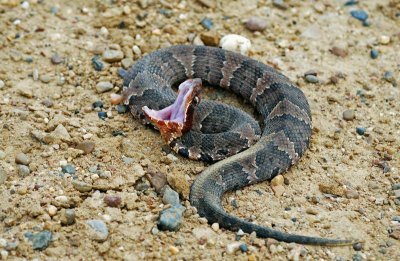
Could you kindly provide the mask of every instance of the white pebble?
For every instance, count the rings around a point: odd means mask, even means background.
[[[57,212],[57,208],[55,206],[51,205],[49,205],[47,209],[49,215],[51,216],[55,216]]]
[[[2,89],[5,85],[4,81],[0,80],[0,89]]]
[[[242,243],[240,242],[235,242],[228,244],[226,248],[227,254],[234,254],[239,248]]]
[[[85,139],[85,140],[89,139],[94,135],[90,133],[85,134],[83,135],[83,139]]]
[[[108,36],[109,32],[107,28],[105,27],[101,27],[100,32],[101,35],[104,36]]]
[[[24,9],[28,9],[30,5],[28,1],[24,1],[21,5],[22,8]]]
[[[211,226],[214,231],[217,232],[219,229],[219,223],[213,223]]]
[[[21,24],[21,20],[17,19],[13,22],[14,25],[18,25]]]
[[[67,165],[68,164],[67,160],[60,160],[59,165],[62,167]]]
[[[132,48],[132,50],[136,55],[141,56],[142,53],[140,48],[136,45],[135,44]]]
[[[3,260],[7,260],[8,255],[8,251],[4,250],[2,250],[0,251],[0,255],[2,259]]]
[[[384,44],[385,45],[389,43],[390,41],[390,37],[385,35],[381,35],[383,36],[380,36],[380,40],[379,40],[381,44]]]
[[[232,34],[231,34],[224,36],[220,41],[220,47],[223,49],[233,51],[235,52],[239,52],[244,55],[247,55],[251,47],[251,43],[250,40],[240,35]]]

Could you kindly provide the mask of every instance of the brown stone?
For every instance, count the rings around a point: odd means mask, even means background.
[[[220,39],[219,35],[213,32],[203,32],[202,34],[201,32],[200,38],[205,45],[208,46],[218,46]]]
[[[89,154],[94,150],[95,144],[94,142],[86,141],[79,143],[76,147],[76,149],[80,150],[84,152],[84,154]]]

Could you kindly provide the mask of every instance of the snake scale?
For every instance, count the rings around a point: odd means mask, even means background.
[[[170,87],[189,79],[191,85],[203,81],[210,85],[230,90],[250,103],[260,117],[262,129],[244,113],[237,109],[226,105],[209,101],[193,102],[184,113],[191,112],[190,130],[185,130],[180,137],[166,138],[170,146],[180,154],[190,158],[216,162],[204,170],[192,184],[190,192],[190,202],[197,210],[199,215],[206,218],[209,223],[218,222],[220,226],[233,231],[242,230],[248,233],[256,232],[258,237],[273,238],[280,241],[319,245],[348,245],[355,242],[351,240],[332,239],[290,234],[252,223],[228,214],[221,205],[221,199],[225,192],[239,189],[250,184],[268,180],[286,171],[299,160],[309,146],[312,129],[311,112],[306,98],[302,91],[286,77],[274,69],[260,62],[237,53],[213,47],[185,45],[176,45],[153,52],[140,59],[124,76],[123,102],[128,105],[133,116],[149,123],[143,110],[161,110],[173,104],[177,98],[176,92]],[[159,114],[171,116],[171,111],[165,111]],[[165,120],[157,120],[160,124],[165,124]],[[245,123],[239,123],[243,118]]]

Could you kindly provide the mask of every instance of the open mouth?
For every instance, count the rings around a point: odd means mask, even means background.
[[[161,110],[157,110],[149,109],[146,105],[142,109],[148,120],[154,124],[159,130],[162,136],[166,142],[170,142],[172,140],[181,136],[190,129],[192,125],[193,113],[194,107],[201,101],[199,96],[202,84],[201,79],[197,78],[193,79],[189,79],[180,84],[177,98],[173,104]]]

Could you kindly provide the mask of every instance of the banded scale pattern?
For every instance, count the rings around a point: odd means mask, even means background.
[[[191,186],[190,197],[191,204],[196,207],[200,216],[206,217],[209,223],[218,222],[222,227],[232,230],[240,229],[249,233],[255,231],[258,237],[274,238],[281,241],[305,244],[328,245],[348,245],[355,242],[351,240],[331,239],[291,234],[275,230],[248,222],[231,215],[224,210],[221,204],[221,198],[225,192],[239,189],[250,184],[268,180],[286,171],[301,158],[309,145],[312,129],[311,112],[306,98],[301,90],[286,77],[272,68],[255,60],[236,53],[212,47],[183,45],[176,45],[154,52],[144,57],[129,70],[124,79],[123,95],[125,104],[129,105],[131,113],[136,117],[145,121],[141,108],[146,105],[153,109],[159,110],[173,103],[176,95],[171,87],[189,78],[199,78],[211,85],[231,90],[251,103],[261,117],[263,129],[249,116],[236,108],[210,101],[201,101],[195,111],[192,129],[180,138],[171,142],[170,146],[179,153],[190,158],[216,162],[207,168],[199,175]]]

